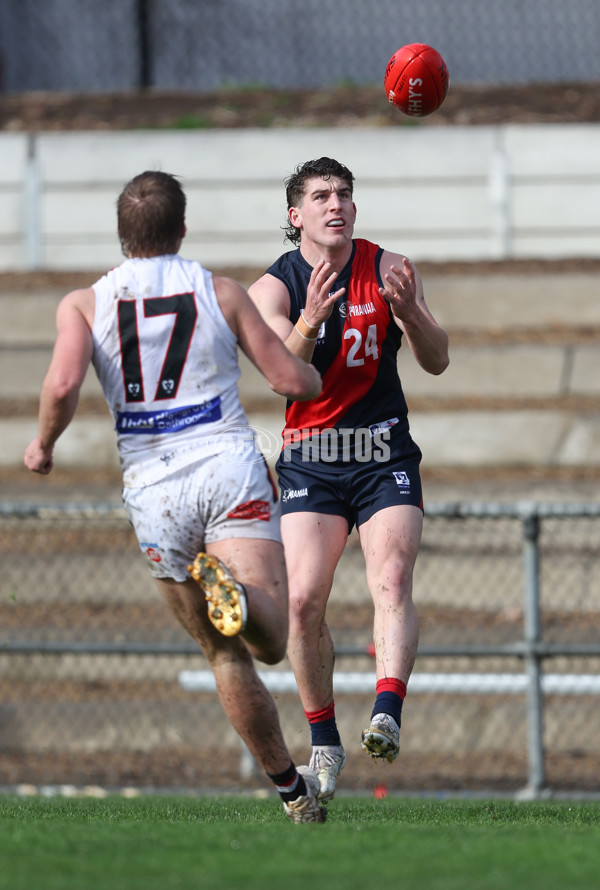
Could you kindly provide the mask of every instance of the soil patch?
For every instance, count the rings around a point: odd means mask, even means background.
[[[600,121],[600,83],[587,83],[518,85],[512,86],[452,85],[443,106],[432,115],[419,119],[407,117],[387,101],[382,85],[362,86],[349,85],[326,89],[272,90],[261,88],[233,88],[212,92],[146,90],[103,94],[81,93],[32,92],[0,95],[0,129],[15,131],[163,128],[200,129],[204,128],[279,127],[384,127],[473,125],[519,123],[587,123]]]

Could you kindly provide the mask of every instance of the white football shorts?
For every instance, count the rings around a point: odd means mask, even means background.
[[[156,578],[166,578],[183,581],[190,577],[187,567],[207,544],[232,538],[253,538],[280,541],[280,506],[277,491],[266,463],[258,451],[249,449],[244,453],[209,455],[152,485],[141,488],[124,488],[123,493],[124,505],[151,573]]]

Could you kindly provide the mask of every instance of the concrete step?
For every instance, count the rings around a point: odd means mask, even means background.
[[[487,331],[539,330],[545,328],[583,326],[600,327],[600,307],[598,277],[593,272],[581,273],[526,274],[514,272],[505,274],[429,274],[424,277],[425,296],[430,309],[441,324],[453,330],[460,329]],[[51,287],[24,293],[21,289],[0,289],[0,315],[2,319],[0,342],[25,345],[53,342],[54,334],[54,315],[59,301],[66,291]],[[240,281],[247,287],[260,269]],[[94,279],[82,273],[81,286],[86,286]]]
[[[429,305],[438,319],[451,332],[451,365],[445,374],[436,378],[421,371],[407,349],[400,352],[400,371],[409,399],[429,398],[458,400],[472,398],[521,399],[600,395],[600,302],[597,275],[566,276],[506,275],[429,277],[427,284]],[[0,335],[0,399],[37,399],[42,378],[49,362],[55,335],[54,314],[62,293],[55,290],[43,293],[0,293],[1,330]],[[249,404],[254,400],[270,403],[277,410],[280,399],[270,391],[259,373],[241,356],[244,373],[240,382],[241,397]],[[84,384],[83,396],[102,397],[93,371]],[[584,330],[595,330],[598,337],[581,337]]]
[[[600,466],[600,305],[597,275],[429,275],[425,281],[428,303],[438,320],[451,331],[451,365],[440,378],[426,374],[416,364],[409,351],[401,351],[399,368],[409,403],[412,430],[428,464],[435,467],[532,467],[580,468]],[[56,289],[47,291],[0,293],[2,328],[0,332],[0,467],[21,466],[23,449],[34,434],[37,399],[54,340],[54,313],[63,292]],[[56,447],[57,462],[67,466],[115,469],[118,464],[113,432],[94,373],[90,369],[83,388],[81,410]],[[279,449],[284,400],[270,391],[259,372],[242,356],[241,397],[268,460],[273,460]]]
[[[540,409],[536,410],[483,410],[419,412],[410,411],[411,432],[422,449],[425,461],[430,467],[471,468],[475,467],[552,468],[600,468],[600,415],[574,415],[567,411]],[[119,465],[111,419],[78,415],[58,442],[55,451],[55,464],[64,468],[116,469]],[[0,422],[1,450],[0,467],[14,467],[22,465],[24,448],[36,433],[36,419],[32,418],[2,418]],[[248,415],[249,423],[256,431],[261,449],[270,463],[275,461],[281,441],[282,416],[272,413],[253,413]]]
[[[593,273],[567,274],[525,274],[516,272],[504,274],[428,274],[424,279],[425,294],[429,306],[439,323],[451,330],[465,330],[482,332],[530,332],[556,328],[589,327],[600,328],[600,292],[597,275]],[[52,344],[55,330],[54,319],[57,304],[66,291],[51,287],[24,293],[21,289],[0,289],[0,316],[2,320],[0,343],[15,346]],[[92,282],[94,278],[82,273],[82,287]],[[253,280],[251,275],[240,282],[246,287]]]
[[[417,365],[409,350],[401,350],[399,362],[400,375],[407,398],[417,406],[422,399],[437,399],[442,407],[446,400],[460,409],[460,400],[479,399],[510,399],[516,404],[523,400],[574,397],[600,397],[600,342],[593,345],[487,344],[476,346],[451,346],[451,364],[444,374],[436,377],[426,373]],[[52,350],[49,346],[19,348],[3,347],[0,353],[0,400],[30,400],[34,404],[39,396],[40,386],[49,364]],[[280,412],[282,398],[271,391],[261,373],[241,354],[242,375],[238,386],[244,405],[251,411],[258,405]],[[91,368],[82,387],[82,396],[102,400],[102,392],[94,372]]]

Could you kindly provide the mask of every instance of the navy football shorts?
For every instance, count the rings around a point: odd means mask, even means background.
[[[414,443],[410,452],[395,453],[396,449],[392,445],[388,459],[384,461],[373,459],[359,462],[354,460],[329,462],[317,459],[309,460],[303,459],[301,449],[284,452],[278,459],[276,466],[281,494],[281,515],[297,512],[313,512],[343,516],[347,519],[350,531],[354,525],[358,527],[379,511],[389,506],[410,505],[423,509],[422,489],[419,467],[422,453]]]

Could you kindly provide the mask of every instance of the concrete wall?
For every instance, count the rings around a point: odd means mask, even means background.
[[[0,133],[0,271],[29,269],[98,269],[115,265],[121,258],[115,231],[115,200],[125,181],[144,169],[159,168],[182,176],[188,196],[188,233],[182,253],[212,266],[237,265],[265,266],[284,249],[281,227],[285,220],[283,180],[298,162],[322,155],[334,156],[348,165],[356,175],[357,234],[408,254],[415,260],[466,260],[529,257],[597,256],[600,249],[600,125],[584,125],[494,126],[445,128],[254,130],[174,132],[139,131],[90,133]]]
[[[159,168],[182,175],[189,199],[188,233],[182,253],[213,267],[237,265],[261,269],[284,249],[280,227],[286,218],[282,180],[298,161],[328,153],[347,163],[356,175],[357,232],[421,260],[521,257],[597,256],[600,248],[600,125],[328,130],[80,133],[60,134],[0,134],[0,269],[80,269],[84,286],[87,273],[114,265],[122,259],[115,233],[115,200],[124,182],[145,168]],[[499,275],[491,276],[426,276],[427,301],[441,324],[452,330],[481,331],[479,346],[453,340],[451,368],[437,379],[420,371],[409,354],[400,356],[400,369],[411,406],[411,426],[430,467],[600,467],[600,353],[595,339],[579,340],[568,333],[572,327],[600,330],[600,289],[595,275]],[[0,467],[21,466],[23,449],[35,431],[35,402],[50,356],[54,333],[54,312],[61,293],[44,290],[32,294],[0,292],[0,401],[5,405],[0,424]],[[57,446],[57,460],[62,467],[115,467],[118,460],[108,413],[83,410]],[[277,454],[284,406],[245,361],[241,394],[268,458]],[[565,340],[541,341],[536,330],[564,330]],[[99,395],[98,383],[90,372],[83,395]],[[10,411],[21,402],[27,410]]]

